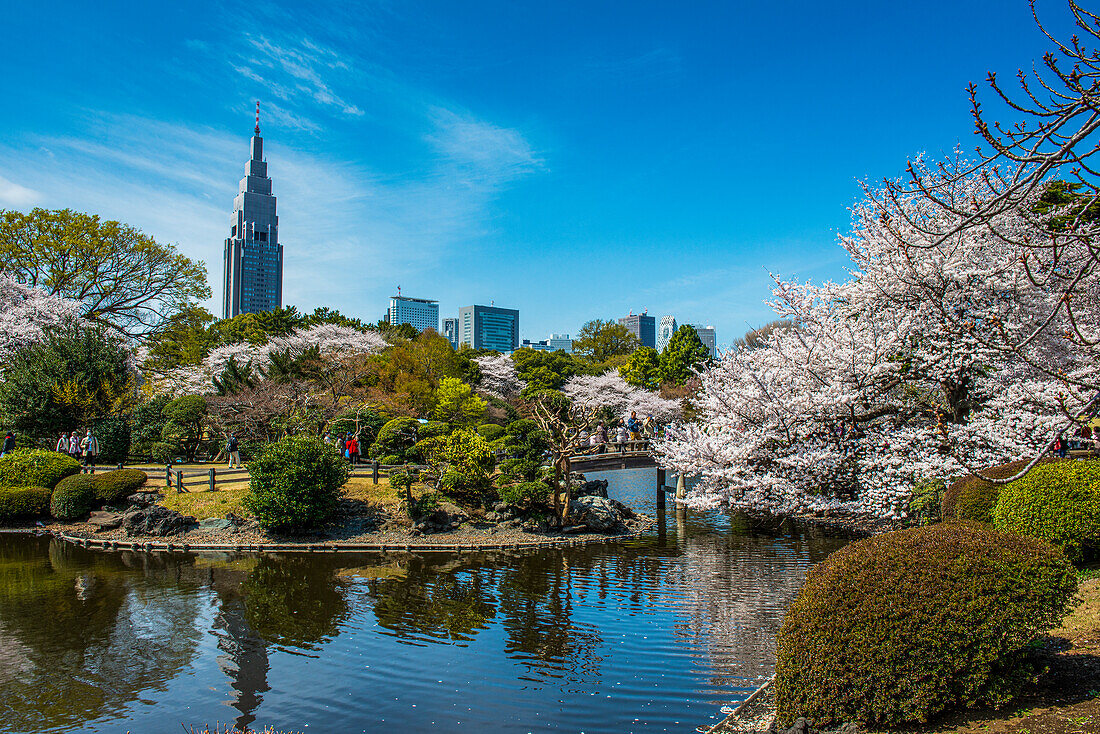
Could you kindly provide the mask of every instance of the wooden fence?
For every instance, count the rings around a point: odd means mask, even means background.
[[[250,478],[247,468],[242,467],[233,469],[213,467],[205,470],[176,470],[170,465],[165,467],[165,486],[170,489],[174,487],[177,493],[197,491],[214,491],[231,488],[226,485],[247,483]],[[378,484],[381,477],[387,477],[399,470],[410,470],[418,473],[430,469],[425,465],[383,465],[377,462],[352,465],[350,477],[370,477],[374,484]]]

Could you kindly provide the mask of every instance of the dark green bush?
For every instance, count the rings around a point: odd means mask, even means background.
[[[847,545],[816,567],[788,610],[777,643],[776,689],[779,721],[783,724],[803,715],[820,727],[850,721],[879,726],[925,720],[949,709],[986,704],[1001,705],[1016,694],[1032,673],[1027,647],[1038,635],[1056,625],[1069,606],[1077,586],[1074,571],[1061,552],[1043,541],[998,531],[984,524],[955,521],[931,526],[887,533]]]
[[[373,458],[394,456],[399,460],[391,463],[416,462],[420,458],[414,447],[417,442],[420,425],[418,421],[412,418],[395,418],[387,423],[381,428],[375,441],[370,447],[369,456]]]
[[[1037,466],[1020,479],[1004,486],[992,517],[994,526],[1000,529],[1042,539],[1061,547],[1071,560],[1079,561],[1100,551],[1100,460],[1071,460]]]
[[[514,479],[526,481],[533,481],[537,479],[541,465],[545,459],[549,446],[549,441],[545,433],[541,430],[536,422],[530,419],[521,419],[509,423],[496,445],[506,453],[507,457],[500,462],[500,469],[502,473]]]
[[[163,441],[159,441],[152,444],[151,451],[151,457],[155,463],[167,465],[172,464],[179,453],[177,446],[173,443]]]
[[[488,423],[478,426],[476,430],[479,434],[489,442],[495,441],[504,435],[505,431],[504,427],[496,424]]]
[[[425,424],[420,425],[418,433],[418,440],[422,441],[426,439],[447,435],[451,433],[452,429],[450,424],[444,421],[434,421],[429,421]]]
[[[145,472],[135,469],[123,469],[94,475],[94,485],[95,497],[98,502],[104,504],[114,504],[124,499],[135,492],[145,484],[148,478]]]
[[[106,465],[118,464],[125,461],[129,455],[131,443],[131,430],[127,421],[120,417],[114,417],[101,420],[95,423],[93,431],[98,440],[100,452],[97,458],[98,463]]]
[[[0,522],[12,520],[44,516],[49,513],[50,505],[51,490],[44,487],[0,487]]]
[[[403,464],[400,457],[394,454],[388,454],[377,458],[381,465],[387,465],[391,466]]]
[[[542,482],[533,481],[503,486],[498,489],[498,493],[502,501],[512,505],[527,506],[546,503],[550,497],[550,487]]]
[[[943,519],[969,520],[988,523],[992,523],[992,512],[1004,485],[996,485],[971,474],[948,485],[943,494],[941,504],[941,515]],[[982,474],[993,479],[1004,479],[1017,475],[1031,460],[1019,460],[1002,465],[981,470]],[[1044,463],[1057,460],[1052,458],[1045,458]]]
[[[53,491],[50,503],[50,512],[53,517],[60,520],[74,520],[82,517],[88,513],[96,503],[96,479],[94,475],[86,474],[76,474],[67,477],[57,484]]]
[[[36,486],[53,488],[63,479],[80,471],[80,463],[71,457],[54,451],[35,449],[18,449],[0,459],[0,486]]]
[[[450,469],[442,472],[437,485],[438,491],[451,500],[462,506],[472,506],[480,504],[483,493],[487,488],[486,483],[482,478],[469,476],[457,470]]]
[[[927,525],[941,520],[941,511],[942,497],[945,487],[944,481],[940,479],[919,479],[914,483],[914,487],[908,503],[907,512],[910,523],[917,525]]]
[[[341,488],[347,481],[349,470],[347,463],[327,446],[314,437],[291,437],[269,444],[249,465],[250,489],[242,504],[253,513],[262,527],[282,531],[304,530],[318,527],[330,521],[335,514]]]

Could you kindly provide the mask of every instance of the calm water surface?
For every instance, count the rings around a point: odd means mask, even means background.
[[[719,707],[742,700],[774,667],[773,639],[784,609],[810,567],[845,541],[790,528],[762,529],[725,514],[677,511],[671,507],[655,532],[629,544],[531,553],[277,555],[108,553],[84,550],[50,539],[0,535],[0,732],[180,732],[180,725],[226,722],[308,731],[687,732],[720,716]],[[611,495],[654,515],[652,469],[599,474],[611,481]]]

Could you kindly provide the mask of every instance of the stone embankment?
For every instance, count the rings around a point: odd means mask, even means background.
[[[230,514],[223,518],[208,518],[200,522],[158,504],[158,492],[142,492],[129,496],[126,509],[94,512],[85,522],[44,525],[37,529],[89,548],[154,551],[404,551],[440,551],[536,549],[577,546],[636,538],[652,526],[653,521],[618,502],[602,497],[607,488],[594,481],[584,488],[592,493],[575,499],[566,527],[553,528],[543,515],[500,503],[482,517],[446,501],[410,525],[408,521],[380,515],[365,516],[352,512],[344,512],[336,525],[322,532],[308,535],[280,535],[263,530],[255,521]]]

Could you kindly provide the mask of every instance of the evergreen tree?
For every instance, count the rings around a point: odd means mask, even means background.
[[[694,328],[688,325],[683,325],[673,334],[660,358],[660,375],[662,380],[681,385],[694,376],[694,371],[711,362],[709,350],[704,346]]]

